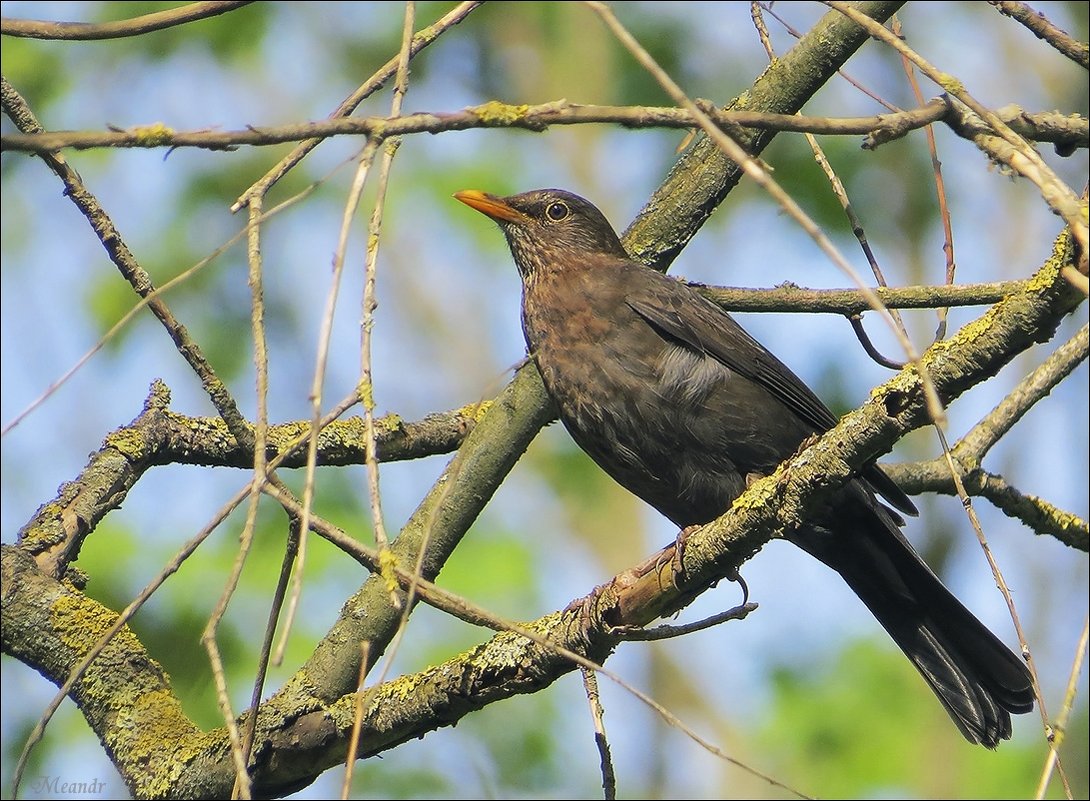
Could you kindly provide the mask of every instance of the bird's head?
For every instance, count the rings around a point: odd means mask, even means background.
[[[505,234],[517,266],[524,280],[543,270],[567,264],[581,264],[586,256],[605,255],[627,258],[627,254],[614,230],[603,214],[590,202],[572,193],[557,189],[540,189],[503,198],[476,190],[466,190],[455,193],[454,197],[497,222]]]

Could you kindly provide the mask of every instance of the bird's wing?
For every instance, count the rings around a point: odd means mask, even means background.
[[[819,398],[788,368],[747,333],[732,318],[697,292],[659,292],[628,295],[626,303],[662,336],[717,360],[733,372],[761,385],[777,400],[819,433],[829,430],[838,420]],[[685,286],[670,280],[679,288]]]
[[[784,364],[754,339],[729,315],[694,289],[672,279],[658,280],[626,296],[626,303],[663,337],[715,359],[735,373],[759,384],[796,416],[814,428],[815,433],[823,433],[837,424],[837,419],[816,394]],[[875,464],[863,470],[863,475],[876,491],[898,510],[911,516],[918,513],[908,496]]]

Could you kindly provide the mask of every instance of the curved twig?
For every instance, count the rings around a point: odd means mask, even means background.
[[[180,7],[147,14],[128,19],[101,23],[61,22],[7,18],[0,19],[0,34],[16,37],[52,40],[85,41],[121,38],[140,35],[220,15],[250,4],[254,0],[224,0],[216,2],[196,2]]]

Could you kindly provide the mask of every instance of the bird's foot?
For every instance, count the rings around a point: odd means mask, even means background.
[[[692,525],[681,529],[676,537],[671,558],[671,578],[674,588],[679,591],[683,591],[684,562],[684,551],[686,546],[686,542],[693,532],[701,527],[698,525]],[[679,579],[683,580],[679,584]]]
[[[676,538],[671,559],[672,582],[675,589],[683,593],[684,557],[684,551],[687,539],[701,526],[693,525],[681,529]],[[731,568],[725,578],[739,585],[744,595],[740,606],[747,605],[749,598],[749,587],[736,568]]]

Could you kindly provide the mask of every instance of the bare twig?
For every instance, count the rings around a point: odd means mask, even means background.
[[[881,353],[873,343],[866,331],[860,313],[846,316],[857,338],[864,350],[871,359],[881,366],[894,370],[904,369],[905,363],[890,358]]]
[[[388,548],[388,542],[382,513],[376,443],[374,388],[372,368],[372,353],[374,313],[378,305],[376,294],[377,265],[386,195],[391,169],[400,141],[397,137],[384,140],[376,198],[368,227],[365,263],[365,278],[361,312],[360,371],[359,387],[364,411],[364,425],[368,494],[376,542],[381,552]],[[408,87],[408,71],[416,4],[410,0],[405,7],[402,45],[400,50],[391,106],[391,117],[399,116]],[[391,591],[392,602],[397,603],[396,595]]]
[[[234,567],[226,583],[224,592],[202,635],[202,640],[215,665],[221,661],[215,632],[236,587],[252,543],[261,493],[260,486],[265,476],[268,426],[268,359],[264,320],[264,299],[260,240],[263,197],[250,204],[247,247],[248,267],[248,282],[251,292],[251,331],[254,342],[254,358],[256,373],[257,414],[253,454],[254,472],[247,512]],[[248,768],[254,723],[252,719],[247,729],[238,736],[237,751],[233,734],[232,745],[237,771],[233,797],[251,798],[251,785]],[[236,726],[225,679],[217,681],[217,694],[225,723],[229,728]],[[258,664],[256,682],[250,698],[261,698],[261,687],[268,668],[267,664]],[[251,714],[256,712],[256,704],[251,699]],[[275,629],[275,621],[267,624]],[[264,648],[261,656],[268,658]]]
[[[600,768],[602,777],[603,797],[606,801],[613,801],[616,797],[616,778],[604,722],[604,710],[602,705],[595,671],[581,668],[581,673],[594,727],[596,746],[599,754]]]
[[[235,131],[177,131],[159,123],[109,131],[57,131],[28,134],[5,134],[0,137],[0,151],[46,153],[67,149],[122,148],[196,148],[226,150],[241,146],[262,146],[298,141],[306,143],[334,136],[396,136],[477,129],[508,128],[541,131],[552,125],[614,124],[633,129],[649,128],[690,129],[697,124],[687,111],[670,107],[606,106],[576,104],[561,100],[533,106],[509,105],[495,101],[457,111],[425,112],[395,117],[345,118],[277,126],[257,126]],[[937,99],[918,109],[864,117],[829,118],[717,109],[702,101],[697,103],[717,126],[831,135],[864,135],[863,149],[873,149],[927,125],[944,120],[949,112],[945,101]],[[1090,144],[1087,119],[1050,112],[1030,113],[1014,107],[995,112],[1012,128],[1028,139],[1056,144],[1066,154]]]
[[[248,770],[253,747],[263,689],[271,658],[276,626],[284,603],[300,537],[299,520],[289,514],[290,520],[286,545],[277,582],[272,597],[260,651],[258,657],[248,714],[243,731],[242,748]]]
[[[248,202],[250,197],[267,193],[270,188],[322,141],[326,134],[312,133],[235,201],[231,208],[232,212],[237,212]],[[432,25],[420,31],[414,36],[410,46],[410,58],[427,47],[446,31],[456,25],[482,3],[478,0],[471,0],[461,3]],[[388,61],[339,105],[329,116],[331,120],[347,117],[362,101],[379,89],[396,73],[399,57],[395,56]]]
[[[140,35],[223,14],[249,4],[254,0],[224,0],[220,2],[196,2],[175,8],[123,20],[100,23],[62,22],[8,18],[0,19],[0,34],[16,37],[55,40],[82,41],[111,39]]]
[[[695,285],[702,293],[729,311],[760,311],[829,313],[849,316],[872,310],[867,293],[854,289],[807,289],[789,283],[773,288],[762,289]],[[956,306],[987,305],[997,302],[1009,295],[1025,289],[1025,281],[1008,281],[988,284],[972,284],[948,286],[888,287],[872,287],[871,291],[886,308],[910,309],[933,308],[940,305]]]
[[[293,584],[280,641],[273,662],[279,665],[285,651],[302,590],[307,538],[314,491],[318,436],[321,429],[323,388],[331,343],[333,320],[342,277],[351,221],[359,202],[368,173],[377,149],[377,140],[369,139],[359,158],[357,171],[343,218],[339,240],[334,258],[333,271],[322,317],[310,395],[311,413],[307,452],[306,473],[304,486],[299,549],[295,567]]]
[[[941,163],[938,157],[936,140],[932,126],[925,126],[924,130],[933,171],[940,219],[942,223],[944,236],[943,249],[946,259],[946,284],[953,285],[956,267],[951,218],[942,171]],[[923,94],[917,81],[915,72],[910,61],[902,55],[902,65],[915,97],[922,102]],[[945,339],[948,314],[948,307],[937,308],[938,323],[935,340]],[[894,16],[892,28],[896,35],[902,35],[900,21]]]
[[[349,799],[353,773],[359,746],[360,736],[366,703],[369,694],[365,688],[365,683],[369,662],[370,642],[364,641],[359,644],[360,650],[360,664],[358,686],[355,696],[355,711],[345,764],[345,769],[340,798]]]
[[[1036,36],[1049,44],[1059,52],[1084,68],[1090,68],[1090,48],[1086,42],[1079,41],[1052,23],[1041,12],[1036,12],[1025,3],[988,0],[999,12],[1014,19],[1023,25]]]
[[[1052,774],[1057,766],[1058,749],[1062,746],[1077,694],[1078,682],[1086,656],[1088,641],[1090,637],[1090,615],[1084,621],[1072,664],[1060,714],[1054,722],[1054,747],[1050,749],[1034,798],[1043,799],[1050,783]],[[1070,799],[1070,788],[1065,786]]]
[[[997,587],[1005,601],[1021,647],[1022,655],[1029,669],[1032,688],[1041,718],[1046,738],[1051,750],[1056,750],[1048,735],[1051,726],[1043,693],[1040,684],[1034,658],[1014,600],[998,562],[995,558],[981,523],[962,480],[961,473],[955,461],[944,432],[936,426],[935,431],[940,440],[947,469],[969,521],[978,539],[979,544],[991,571]]]
[[[618,124],[630,128],[693,128],[697,123],[690,111],[669,107],[583,105],[560,100],[538,105],[510,105],[494,101],[456,111],[425,112],[391,117],[334,118],[327,120],[276,126],[251,126],[244,130],[228,131],[205,130],[177,131],[161,124],[138,126],[122,130],[37,132],[33,134],[6,134],[0,138],[0,150],[42,153],[64,149],[121,148],[200,148],[220,151],[240,146],[262,146],[297,141],[304,142],[342,135],[355,135],[387,137],[483,128],[511,128],[541,131],[552,125],[576,125],[594,123]],[[941,120],[947,112],[944,101],[935,100],[918,109],[890,114],[851,118],[806,117],[751,111],[721,111],[702,101],[703,113],[718,125],[748,127],[769,130],[880,137],[884,141],[904,135],[907,131]]]

